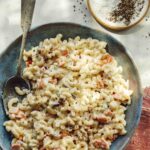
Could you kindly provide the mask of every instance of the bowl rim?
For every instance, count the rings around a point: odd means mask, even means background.
[[[143,97],[142,90],[141,81],[137,67],[136,63],[134,61],[131,56],[131,53],[128,51],[127,50],[123,44],[111,35],[110,34],[100,30],[92,28],[91,27],[80,24],[69,22],[52,22],[54,23],[41,24],[43,25],[36,26],[30,30],[28,34],[31,35],[35,32],[43,28],[48,28],[52,26],[73,26],[79,28],[83,28],[87,30],[95,31],[99,33],[101,33],[111,38],[121,45],[123,47],[124,51],[134,67],[138,80],[137,80],[139,87],[138,86],[139,92],[138,104],[137,109],[138,109],[137,113],[136,117],[137,116],[136,120],[133,122],[134,126],[134,127],[130,133],[129,132],[129,136],[120,149],[120,150],[124,150],[127,146],[131,139],[139,123],[141,115],[142,109]],[[16,43],[20,43],[22,37],[22,33],[20,36],[15,39],[15,40],[10,42],[9,44],[5,49],[0,55],[0,60],[7,51],[11,51],[10,47],[11,48],[14,45],[16,45]],[[2,144],[0,141],[0,150],[5,150],[2,146]],[[2,87],[0,90],[0,96],[2,92]],[[124,136],[126,136],[125,134]]]

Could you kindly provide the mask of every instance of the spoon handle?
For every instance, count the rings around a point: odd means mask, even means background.
[[[20,54],[18,62],[17,71],[17,76],[21,76],[22,65],[21,65],[22,63],[23,53],[25,46],[27,35],[28,32],[30,28],[32,20],[33,14],[35,3],[36,0],[21,0],[21,26],[23,33],[21,47]]]

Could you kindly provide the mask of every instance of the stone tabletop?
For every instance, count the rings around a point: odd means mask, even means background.
[[[92,17],[89,12],[87,8],[86,1],[84,0],[36,0],[36,3],[32,26],[31,28],[34,28],[40,25],[53,22],[71,22],[78,23],[84,25],[106,32],[110,34],[121,42],[126,48],[134,60],[137,65],[140,75],[142,81],[142,85],[143,89],[150,85],[150,9],[146,16],[141,23],[130,29],[126,31],[118,32],[117,33],[108,31],[99,25]],[[20,6],[21,0],[0,0],[0,54],[4,51],[8,45],[20,35],[21,35],[20,20]],[[150,90],[146,90],[149,91],[148,96],[144,100],[143,110],[141,120],[138,128],[130,144],[127,148],[127,150],[149,150],[150,148],[150,107]]]

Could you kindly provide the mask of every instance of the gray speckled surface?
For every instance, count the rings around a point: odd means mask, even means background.
[[[129,30],[117,33],[113,33],[108,31],[100,26],[96,22],[89,13],[87,9],[86,8],[86,1],[84,0],[72,0],[37,0],[36,6],[35,9],[35,14],[33,19],[32,28],[46,23],[55,22],[73,22],[78,23],[89,26],[93,28],[101,30],[106,32],[112,35],[122,43],[132,55],[138,67],[142,81],[142,86],[144,87],[148,85],[150,85],[150,60],[149,62],[150,54],[150,36],[148,36],[148,33],[150,33],[150,18],[146,17],[141,23]],[[0,0],[0,53],[3,52],[8,45],[21,34],[20,21],[20,0]],[[150,10],[147,15],[148,16],[150,16]],[[74,4],[75,6],[75,13],[74,10]],[[80,1],[83,3],[81,4],[80,5]],[[85,13],[86,17],[84,15]]]

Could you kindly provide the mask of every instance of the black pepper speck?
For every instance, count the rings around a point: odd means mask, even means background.
[[[110,14],[110,21],[116,22],[120,22],[120,21],[127,25],[129,25],[134,16],[138,17],[143,8],[145,1],[143,0],[142,1],[136,0],[120,0],[116,7]]]

